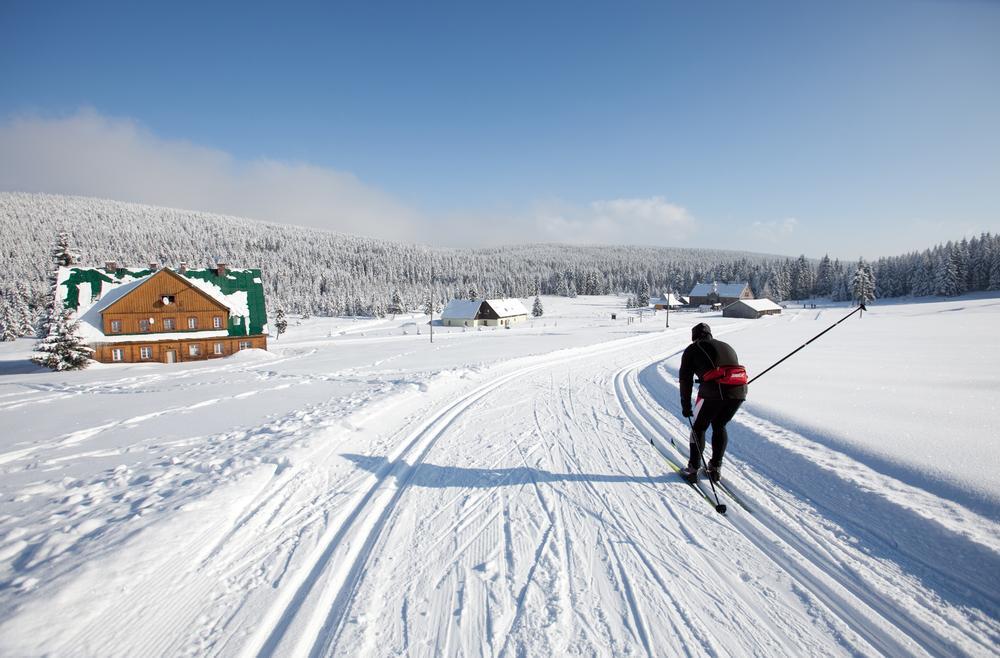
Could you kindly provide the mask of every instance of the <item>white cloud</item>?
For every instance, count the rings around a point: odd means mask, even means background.
[[[266,158],[242,161],[225,152],[178,140],[167,140],[156,136],[132,120],[105,117],[92,110],[82,110],[71,116],[53,119],[30,116],[12,118],[0,124],[0,189],[84,195],[235,215],[400,240],[427,240],[426,226],[419,214],[392,199],[389,195],[362,182],[351,173],[300,163],[283,162]]]
[[[695,219],[684,207],[668,202],[662,195],[646,198],[625,198],[595,201],[583,207],[554,203],[539,206],[534,213],[535,227],[540,240],[579,243],[674,245],[687,239],[696,229]]]
[[[796,218],[790,217],[782,220],[774,220],[766,222],[756,221],[751,225],[751,231],[754,236],[767,242],[775,243],[789,236],[797,229],[799,222]]]

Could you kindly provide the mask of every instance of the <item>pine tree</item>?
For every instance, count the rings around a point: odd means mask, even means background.
[[[991,267],[989,271],[989,280],[988,284],[989,290],[1000,290],[1000,247],[993,252]]]
[[[13,308],[11,302],[11,296],[5,290],[0,297],[0,341],[9,342],[16,340],[19,336],[17,329],[18,322]]]
[[[532,312],[532,316],[537,318],[543,316],[543,307],[539,296],[536,296],[533,303]]]
[[[478,298],[478,292],[474,286],[470,286],[467,293],[467,297],[469,301],[476,301]]]
[[[649,283],[644,279],[640,281],[635,298],[635,308],[644,308],[649,306]]]
[[[954,296],[960,294],[961,289],[959,279],[959,274],[954,253],[951,249],[941,250],[936,261],[934,285],[934,294],[949,296]]]
[[[869,265],[863,259],[859,259],[852,283],[852,293],[855,300],[860,304],[866,304],[875,299],[875,280]]]
[[[79,322],[73,318],[71,310],[66,309],[59,313],[52,324],[50,333],[36,344],[35,349],[36,355],[30,359],[35,363],[57,371],[86,369],[94,350],[88,347],[79,333]]]
[[[828,255],[824,255],[819,264],[817,271],[813,288],[813,294],[818,297],[827,297],[831,295],[833,286],[832,275],[833,273],[831,261]]]
[[[17,332],[19,336],[24,337],[35,336],[36,332],[34,325],[34,319],[32,315],[29,292],[27,287],[24,283],[19,281],[17,284],[16,291],[13,295],[12,305],[17,323]]]
[[[404,306],[400,294],[398,290],[394,290],[392,296],[388,309],[388,312],[393,315],[399,314],[404,312]]]
[[[284,311],[282,307],[279,307],[276,312],[274,320],[274,324],[276,331],[276,338],[280,337],[287,330],[288,322]]]
[[[57,286],[58,282],[58,272],[60,267],[67,267],[75,263],[79,257],[78,251],[71,246],[69,234],[61,230],[57,235],[50,252],[50,261],[52,265],[49,275],[49,291],[46,301],[46,310],[42,323],[40,335],[44,337],[50,333],[60,313],[56,308],[58,296]]]

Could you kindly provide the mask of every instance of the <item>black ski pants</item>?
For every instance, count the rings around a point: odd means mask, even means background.
[[[733,417],[744,401],[727,399],[719,400],[706,400],[702,399],[696,404],[691,441],[691,453],[688,464],[697,469],[700,465],[699,457],[703,454],[705,446],[705,434],[708,427],[712,426],[712,452],[710,465],[717,467],[721,465],[728,442],[728,434],[725,426]]]

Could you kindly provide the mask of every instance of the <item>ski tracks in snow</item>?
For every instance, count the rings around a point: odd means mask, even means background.
[[[996,550],[990,522],[954,505],[885,477],[807,438],[741,411],[731,425],[727,480],[753,506],[753,517],[730,505],[731,524],[762,553],[783,569],[804,596],[825,609],[866,643],[858,647],[865,653],[875,651],[887,655],[973,655],[994,649],[1000,630],[997,623]],[[616,389],[625,414],[642,435],[660,451],[677,461],[686,460],[686,453],[667,444],[671,440],[686,448],[688,428],[662,408],[676,407],[676,380],[647,359],[622,369],[616,376]],[[740,443],[752,432],[762,435],[773,450],[808,456],[816,471],[827,469],[824,482],[813,473],[800,480],[792,473],[773,470],[763,474],[754,469],[767,466],[764,458],[741,463],[733,454],[755,454],[754,448],[741,450]],[[915,525],[938,536],[944,547],[934,550],[935,541],[922,540],[906,525],[908,508],[919,508],[929,522]],[[860,533],[873,533],[884,543],[895,534],[904,541],[890,540],[896,550],[879,556],[857,539]],[[965,594],[958,606],[945,600],[927,585],[955,586]],[[845,504],[840,510],[818,501],[836,500],[839,494],[845,498],[875,497],[876,505]],[[962,528],[986,528],[975,542],[962,537]],[[814,487],[838,480],[839,491],[833,495]],[[789,481],[802,486],[790,491],[776,483]],[[900,501],[886,504],[892,494]],[[772,463],[781,457],[767,453]]]

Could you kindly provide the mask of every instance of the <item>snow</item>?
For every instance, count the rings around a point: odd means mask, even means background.
[[[443,309],[441,315],[441,319],[461,320],[472,320],[476,317],[483,302],[473,300],[453,299]]]
[[[503,298],[505,299],[489,299],[485,301],[494,309],[500,318],[514,317],[520,315],[527,315],[527,310],[519,299]]]
[[[113,365],[55,374],[28,364],[31,340],[0,345],[0,655],[993,655],[1000,641],[1000,449],[995,434],[1000,299],[983,295],[871,305],[750,386],[750,398],[732,423],[723,477],[754,511],[731,504],[724,518],[675,476],[666,460],[686,460],[686,422],[680,417],[675,368],[694,324],[703,320],[735,348],[753,376],[852,310],[846,305],[796,309],[753,321],[691,311],[638,314],[627,324],[624,297],[543,298],[546,315],[504,330],[436,327],[430,344],[426,316],[289,320],[288,332],[268,346],[211,362]]]
[[[732,283],[724,283],[715,282],[711,283],[697,283],[687,296],[705,296],[715,291],[721,297],[739,297],[748,285],[746,282]]]
[[[782,310],[782,307],[769,299],[750,299],[746,300],[740,300],[732,304],[743,304],[756,311]]]

